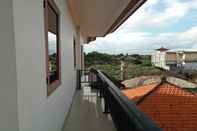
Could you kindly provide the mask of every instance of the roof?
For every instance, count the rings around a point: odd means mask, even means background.
[[[141,110],[154,121],[162,128],[166,131],[192,131],[197,130],[197,95],[190,92],[172,84],[166,82],[155,86],[152,84],[144,86],[141,86],[137,88],[125,90],[123,92],[128,98],[135,101],[140,110]]]
[[[149,75],[147,76],[143,76],[137,77],[123,81],[122,84],[124,84],[127,88],[131,88],[138,87],[144,85],[146,85],[156,83],[160,83],[161,81],[161,76],[157,75]]]
[[[138,87],[134,89],[127,89],[122,91],[128,98],[134,100],[136,102],[138,102],[141,98],[147,94],[157,86],[159,84],[149,84],[151,85],[146,85],[139,87]]]
[[[169,49],[162,47],[160,48],[155,50],[161,51],[165,51],[169,50]]]
[[[171,49],[171,50],[167,52],[169,53],[176,53],[180,52],[189,53],[197,53],[197,49]]]

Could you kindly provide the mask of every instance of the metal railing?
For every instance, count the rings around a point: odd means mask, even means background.
[[[89,74],[91,86],[94,88],[97,88],[100,92],[100,96],[104,98],[105,103],[105,107],[104,112],[106,113],[110,113],[114,122],[115,125],[118,131],[162,131],[162,129],[160,128],[150,119],[142,112],[138,109],[135,103],[134,103],[130,100],[122,93],[120,89],[121,84],[106,74],[102,72],[97,70],[91,69]]]

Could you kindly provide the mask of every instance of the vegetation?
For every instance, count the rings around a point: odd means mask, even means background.
[[[120,66],[120,61],[122,60],[126,63],[125,70],[125,79],[129,79],[135,77],[143,75],[158,75],[162,73],[163,72],[159,69],[152,66],[151,61],[151,57],[148,55],[137,55],[139,54],[127,55],[129,54],[123,55],[124,54],[113,55],[96,52],[90,52],[92,53],[85,54],[85,64],[87,68],[93,68],[98,69],[105,72],[118,80],[120,80],[120,73],[121,75]]]
[[[50,77],[50,81],[49,79],[50,83],[51,83],[56,80],[57,80],[57,54],[55,53],[49,56],[49,65]]]
[[[50,64],[50,72],[52,73],[56,72],[57,68],[56,70],[57,67],[55,66],[57,66],[56,61],[57,56],[55,52],[54,54],[53,54],[49,56]]]

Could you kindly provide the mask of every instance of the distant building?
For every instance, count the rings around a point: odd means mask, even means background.
[[[170,50],[162,47],[158,49],[155,50],[157,51],[153,53],[151,59],[152,63],[154,66],[162,68],[166,70],[176,69],[179,68],[187,70],[197,70],[197,49],[196,51],[192,50],[180,50],[168,51]]]
[[[151,59],[152,64],[157,67],[164,68],[162,69],[169,70],[170,69],[166,62],[168,62],[166,60],[166,56],[167,52],[169,49],[161,47],[161,48],[155,50],[157,51],[153,53]]]

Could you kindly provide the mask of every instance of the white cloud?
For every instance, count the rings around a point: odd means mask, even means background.
[[[142,7],[132,16],[114,33],[110,34],[103,38],[97,38],[97,40],[85,46],[86,52],[95,51],[103,52],[108,53],[150,53],[155,49],[161,47],[159,46],[164,46],[171,49],[184,48],[197,48],[197,36],[196,38],[197,30],[197,26],[186,30],[182,32],[161,32],[155,35],[149,31],[143,29],[147,28],[156,30],[160,30],[178,22],[186,16],[193,10],[197,10],[197,0],[148,0],[146,4]]]
[[[95,41],[85,46],[86,48],[86,52],[97,51],[101,52],[114,54],[121,53],[131,53],[129,54],[136,53],[150,53],[154,51],[154,49],[164,46],[167,48],[172,49],[197,49],[197,41],[196,37],[197,31],[197,26],[196,26],[184,32],[178,33],[162,33],[156,36],[151,34],[152,33],[146,33],[136,32],[124,34],[111,34],[109,35],[105,38],[99,38]]]
[[[146,5],[149,6],[153,6],[159,3],[160,0],[149,0]]]
[[[152,0],[148,0],[146,4],[143,6],[121,26],[118,30],[123,32],[124,31],[126,32],[131,31],[135,31],[139,29],[139,28],[150,27],[164,27],[172,24],[178,21],[182,18],[188,14],[188,12],[192,10],[193,9],[197,9],[197,0],[188,0],[187,2],[183,2],[183,0],[163,0],[163,1],[162,3],[158,3],[162,1],[162,0]],[[152,7],[157,7],[156,6],[161,9],[155,9]]]
[[[156,13],[154,20],[153,18],[152,21],[153,23],[162,25],[168,23],[175,22],[179,20],[185,16],[190,10],[195,9],[196,9],[196,7],[197,1],[195,0],[188,0],[187,2],[183,2],[176,0],[166,0],[165,2],[167,7],[165,11],[160,13]]]
[[[54,34],[50,32],[48,32],[48,37],[49,45],[48,46],[49,50],[49,54],[51,54],[56,53],[57,45],[57,36]]]

